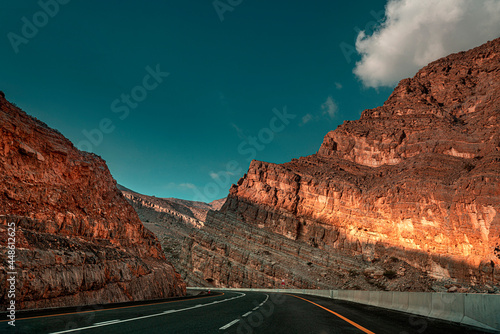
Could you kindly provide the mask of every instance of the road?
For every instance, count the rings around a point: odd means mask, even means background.
[[[489,333],[445,322],[348,302],[313,296],[273,293],[225,291],[191,298],[144,305],[128,305],[104,309],[96,306],[90,310],[61,314],[62,310],[55,310],[48,314],[41,315],[35,313],[23,315],[24,319],[17,318],[15,329],[4,321],[0,322],[0,333],[59,333],[80,333],[84,334],[103,333],[117,334],[132,333],[185,333],[189,334],[204,333],[305,333],[367,333],[414,334],[477,333]]]

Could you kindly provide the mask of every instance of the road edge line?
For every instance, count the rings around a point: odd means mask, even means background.
[[[368,334],[376,334],[353,321],[329,309],[325,307],[311,301],[307,299],[297,296],[290,294],[285,294],[296,298],[301,299],[321,308],[333,314],[357,328]]]

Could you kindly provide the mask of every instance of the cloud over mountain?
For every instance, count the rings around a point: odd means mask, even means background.
[[[421,67],[435,60],[448,54],[469,49],[500,36],[500,1],[494,0],[444,0],[440,1],[426,0],[389,0],[386,6],[385,19],[372,35],[366,35],[365,31],[361,31],[357,37],[356,48],[362,58],[356,65],[354,72],[367,87],[394,86],[401,79],[412,76]]]

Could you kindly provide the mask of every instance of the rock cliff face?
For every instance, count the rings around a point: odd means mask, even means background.
[[[79,151],[61,134],[28,115],[7,101],[1,93],[0,98],[0,235],[0,250],[7,260],[7,225],[15,222],[16,264],[17,280],[16,304],[18,308],[35,308],[117,302],[168,297],[185,294],[185,285],[173,268],[166,260],[156,237],[142,225],[133,209],[122,196],[104,161],[96,155]],[[8,267],[5,259],[0,266],[0,281],[6,282]],[[4,306],[7,299],[6,285],[1,286],[0,297]]]
[[[500,38],[472,50],[452,55],[429,64],[412,78],[401,81],[384,105],[364,112],[359,120],[345,123],[326,135],[318,153],[280,165],[257,161],[252,162],[247,173],[232,187],[225,203],[219,211],[207,211],[206,218],[194,216],[168,203],[142,195],[127,196],[150,229],[166,240],[164,250],[191,284],[230,287],[281,287],[354,289],[408,291],[423,291],[498,292],[500,283],[500,105]],[[175,248],[170,247],[172,238],[178,240]]]
[[[232,188],[225,204],[219,212],[209,211],[203,227],[191,233],[184,243],[179,264],[206,282],[219,286],[248,287],[269,287],[282,285],[309,288],[351,288],[425,291],[446,289],[450,283],[463,284],[465,291],[494,291],[500,282],[500,120],[500,39],[472,50],[452,55],[434,62],[419,71],[413,79],[403,79],[383,106],[363,112],[360,120],[345,123],[326,135],[318,153],[280,165],[257,161],[252,162],[247,174]]]
[[[418,72],[414,78],[402,80],[383,106],[363,112],[359,121],[348,121],[326,135],[318,153],[282,165],[253,161],[247,174],[231,188],[229,197],[221,212],[227,215],[237,214],[240,221],[322,249],[342,250],[361,255],[368,260],[390,255],[404,260],[431,276],[453,278],[468,282],[487,282],[497,285],[500,281],[500,147],[500,38],[472,50],[451,55],[430,64]]]
[[[239,214],[230,211],[222,213],[215,210],[221,207],[225,200],[216,201],[209,204],[173,199],[165,199],[144,195],[122,188],[122,192],[138,213],[145,226],[156,234],[161,241],[168,260],[172,262],[189,286],[224,287],[282,287],[317,288],[372,289],[406,290],[417,291],[429,290],[434,281],[406,262],[393,257],[385,257],[375,264],[363,262],[361,255],[354,255],[348,251],[340,251],[331,252],[328,248],[322,249],[309,244],[294,240],[244,222]]]

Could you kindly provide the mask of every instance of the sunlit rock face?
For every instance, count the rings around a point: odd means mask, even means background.
[[[7,224],[15,223],[17,283],[16,306],[23,308],[33,308],[105,303],[168,297],[185,294],[185,285],[173,268],[166,260],[156,237],[143,226],[134,210],[123,197],[103,160],[98,156],[78,150],[61,134],[25,113],[10,103],[0,93],[0,235],[0,248],[3,254],[7,254]],[[8,268],[5,260],[0,267],[0,281],[6,282]],[[0,299],[7,301],[6,285],[1,285]]]
[[[436,61],[421,69],[413,78],[402,80],[383,106],[363,112],[359,120],[346,122],[326,135],[318,153],[282,164],[253,161],[244,177],[231,188],[229,197],[220,212],[207,215],[206,229],[220,230],[219,234],[229,235],[227,224],[237,224],[280,235],[295,242],[296,248],[317,249],[323,257],[341,255],[364,259],[356,265],[362,269],[375,259],[397,257],[431,278],[446,278],[466,283],[496,285],[500,283],[500,38],[469,51],[454,54]],[[228,273],[221,285],[259,285],[250,279],[238,278],[232,281]],[[280,278],[272,273],[260,281],[263,285]],[[197,260],[206,273],[217,269]],[[322,268],[331,269],[335,264],[325,261]],[[221,271],[230,273],[233,269],[226,265]],[[306,256],[300,255],[302,263],[308,261]],[[194,238],[198,245],[207,244],[201,241]]]
[[[244,222],[240,214],[231,210],[223,212],[218,211],[226,199],[215,201],[209,204],[168,198],[159,198],[139,194],[127,189],[121,188],[124,195],[134,208],[146,227],[155,233],[161,241],[168,260],[172,262],[188,285],[193,286],[219,287],[312,288],[322,288],[365,289],[378,290],[383,289],[413,291],[428,291],[433,283],[432,279],[426,276],[406,262],[395,257],[380,258],[376,264],[364,261],[361,255],[353,255],[350,247],[332,252],[327,248],[320,248],[313,243],[304,243]],[[287,218],[285,213],[276,213],[278,219],[293,219],[292,214]],[[391,274],[390,282],[384,275]]]

